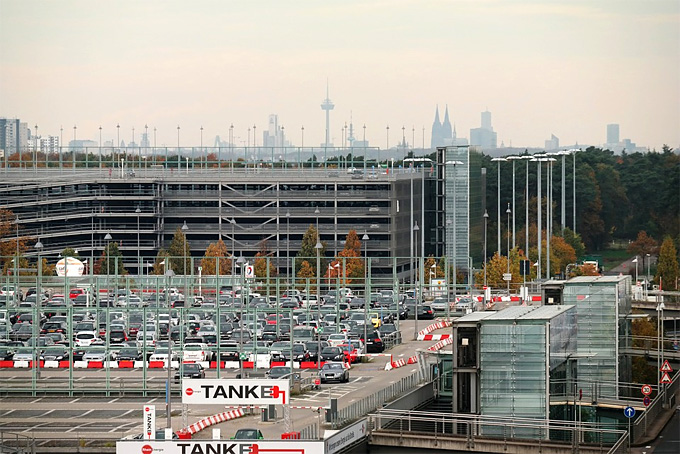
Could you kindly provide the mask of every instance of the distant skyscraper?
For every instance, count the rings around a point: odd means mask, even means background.
[[[268,121],[268,129],[263,134],[263,143],[265,147],[281,147],[286,145],[285,142],[284,129],[279,125],[278,120],[278,115],[274,114],[270,114]]]
[[[619,124],[608,124],[606,128],[607,142],[607,144],[618,144],[620,140],[619,131]]]
[[[481,128],[474,128],[470,130],[470,144],[479,146],[483,149],[493,149],[497,148],[497,133],[493,131],[493,128],[491,124],[491,114],[488,110],[481,113]]]
[[[320,146],[334,146],[330,142],[330,110],[333,110],[334,106],[332,102],[329,98],[329,94],[328,81],[327,83],[327,91],[326,98],[321,105],[321,109],[325,111],[326,119],[325,142]]]
[[[557,137],[553,134],[551,134],[551,138],[547,140],[545,140],[545,149],[546,151],[555,150],[559,149],[560,145],[559,144],[559,138]]]

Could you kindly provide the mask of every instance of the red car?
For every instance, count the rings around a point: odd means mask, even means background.
[[[78,288],[72,288],[69,293],[69,296],[71,300],[75,299],[77,296],[86,294],[86,292],[84,289]]]
[[[348,344],[342,344],[338,346],[342,349],[345,356],[345,361],[349,363],[355,363],[360,361],[360,357],[358,352],[356,348],[352,345]]]

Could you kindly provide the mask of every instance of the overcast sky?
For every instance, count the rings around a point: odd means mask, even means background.
[[[539,147],[554,133],[562,144],[603,144],[608,123],[620,123],[621,137],[651,148],[680,147],[680,1],[674,0],[242,0],[236,1],[0,0],[0,116],[16,118],[39,127],[39,133],[57,135],[63,125],[65,142],[73,138],[73,126],[77,124],[77,138],[98,140],[101,124],[105,141],[116,137],[116,124],[120,123],[121,139],[129,143],[134,126],[137,143],[145,124],[158,129],[158,145],[176,146],[179,124],[181,146],[199,145],[202,125],[205,146],[212,145],[216,134],[227,140],[229,125],[233,123],[237,143],[246,141],[248,127],[257,126],[259,144],[269,114],[277,113],[290,141],[299,146],[304,125],[304,146],[318,145],[324,140],[325,120],[320,105],[325,97],[327,79],[335,107],[331,115],[331,136],[340,143],[343,125],[352,117],[360,140],[364,123],[367,138],[373,146],[385,147],[390,125],[390,147],[400,140],[403,126],[409,143],[415,128],[416,146],[429,143],[435,107],[447,108],[460,136],[469,137],[469,129],[480,126],[480,111],[490,110],[499,145]]]

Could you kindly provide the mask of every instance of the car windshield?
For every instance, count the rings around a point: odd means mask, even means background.
[[[189,363],[183,365],[185,371],[197,371],[201,368],[199,364]]]
[[[343,369],[343,365],[339,363],[326,363],[328,364],[324,364],[323,369],[330,370],[341,370]]]

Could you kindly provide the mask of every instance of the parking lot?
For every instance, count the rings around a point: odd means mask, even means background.
[[[174,395],[172,426],[175,432],[200,418],[226,410],[222,408],[189,408],[179,403],[179,391],[186,363],[200,370],[200,378],[266,377],[275,370],[286,367],[303,392],[292,397],[288,414],[285,418],[280,409],[273,422],[262,422],[260,408],[248,409],[252,414],[214,426],[226,432],[257,420],[275,432],[316,423],[333,398],[347,406],[418,370],[413,366],[385,371],[387,363],[412,356],[417,349],[427,347],[432,343],[413,341],[415,331],[431,324],[434,314],[426,320],[415,320],[404,301],[391,294],[372,297],[368,306],[353,295],[323,295],[318,305],[305,304],[300,296],[284,295],[278,300],[249,295],[247,302],[233,294],[217,303],[209,298],[184,299],[180,291],[139,295],[131,291],[122,291],[120,295],[73,294],[61,301],[58,292],[53,291],[37,305],[31,302],[31,294],[1,310],[6,329],[0,337],[2,392],[6,397],[0,404],[0,430],[25,433],[47,439],[51,436],[78,438],[89,432],[89,437],[111,439],[133,435],[141,426],[141,405],[155,403],[160,427],[164,426],[168,355],[172,363],[170,388]],[[318,382],[319,370],[326,363],[341,363],[346,372],[346,381]],[[86,305],[75,304],[79,297]]]

